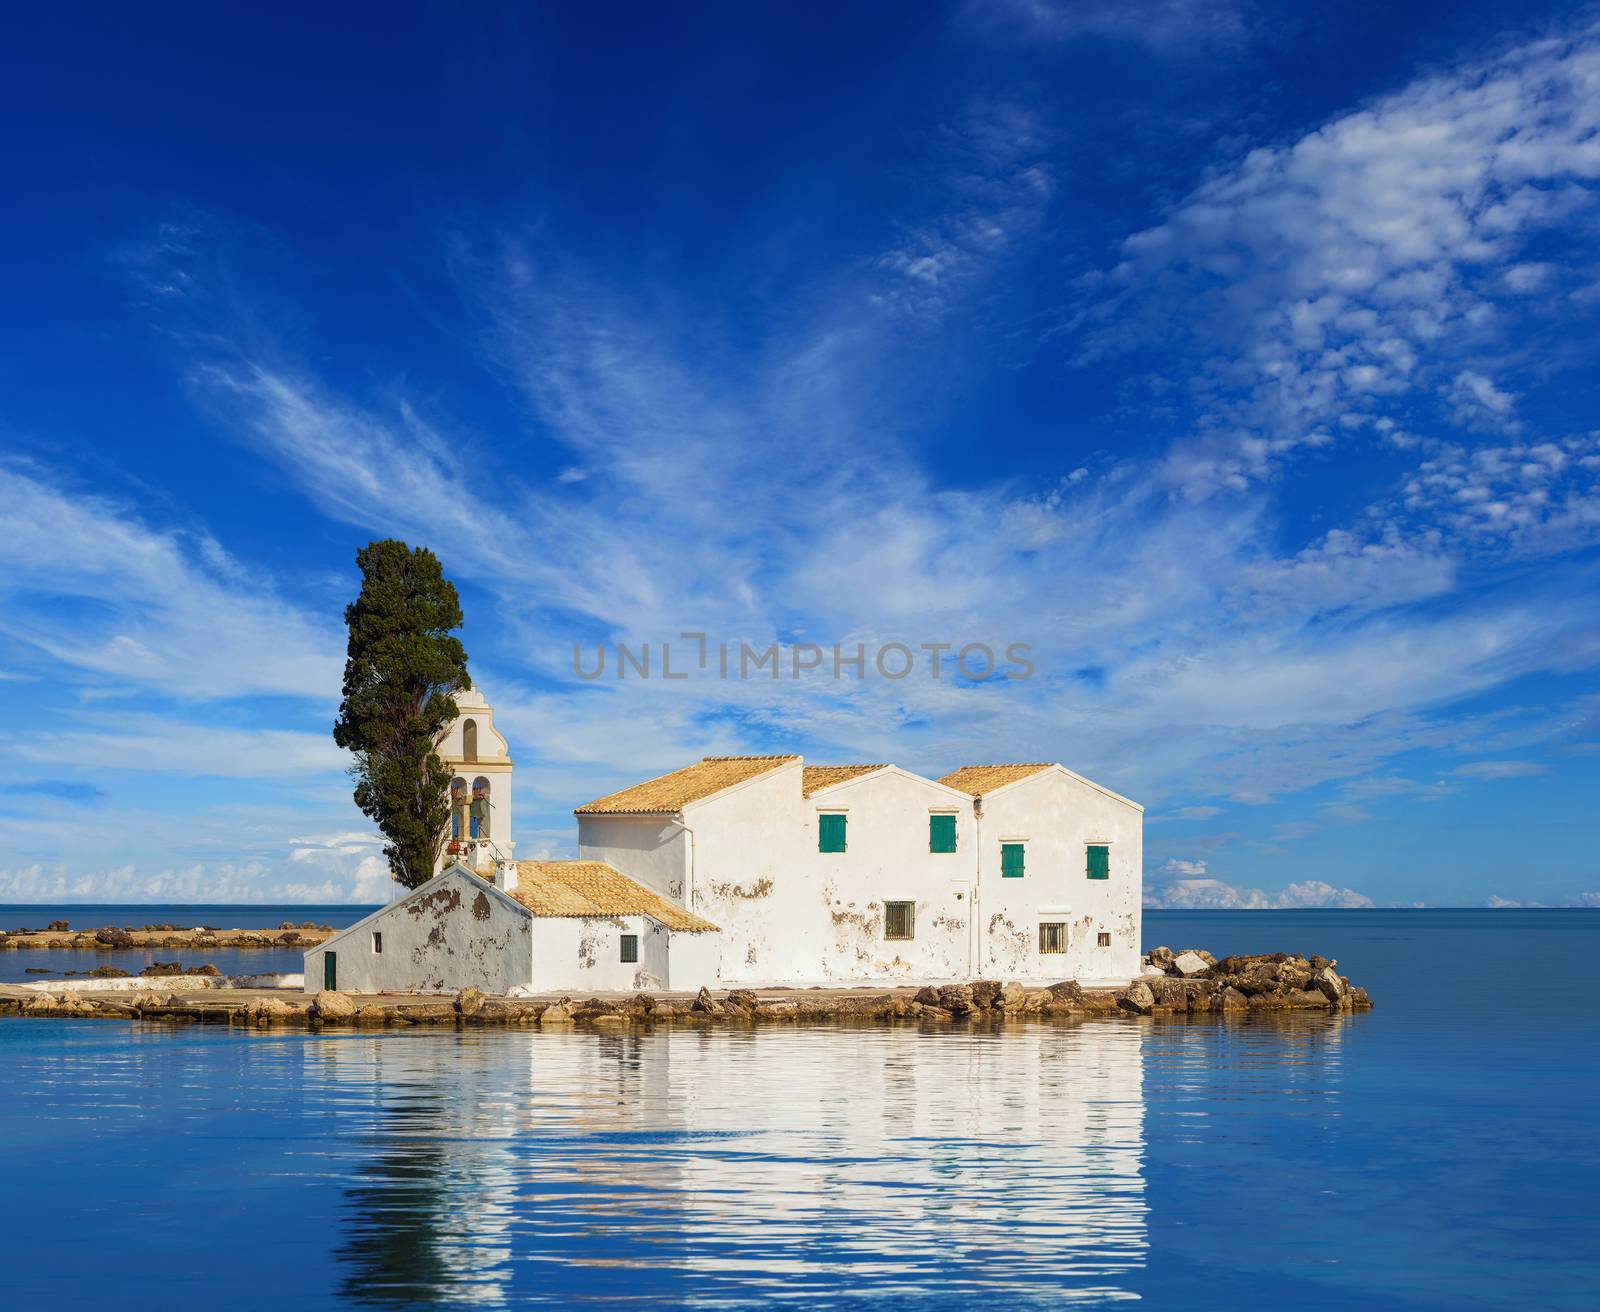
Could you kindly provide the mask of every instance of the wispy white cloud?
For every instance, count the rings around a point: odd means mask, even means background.
[[[1336,887],[1325,882],[1312,880],[1288,885],[1274,894],[1251,888],[1241,888],[1213,878],[1188,878],[1146,887],[1143,906],[1152,909],[1177,910],[1247,910],[1327,908],[1362,909],[1375,907],[1372,899],[1353,889]]]
[[[281,598],[270,582],[251,573],[204,532],[156,528],[113,499],[64,487],[36,468],[14,464],[5,467],[7,493],[0,501],[0,633],[19,649],[30,649],[53,671],[70,670],[79,679],[205,700],[269,693],[325,696],[338,685],[341,644],[335,625]]]
[[[1458,767],[1450,773],[1458,777],[1486,781],[1494,781],[1538,776],[1548,772],[1549,766],[1537,762],[1514,760],[1475,761]]]
[[[1285,145],[1258,149],[1196,190],[1159,224],[1125,240],[1122,261],[1095,290],[1097,301],[1078,326],[1102,323],[1093,340],[1101,352],[1159,330],[1170,350],[1175,329],[1191,325],[1206,356],[1195,378],[1196,432],[1171,450],[1163,474],[1172,487],[1197,498],[1240,488],[1269,475],[1294,453],[1330,447],[1362,421],[1402,419],[1429,393],[1440,396],[1444,421],[1507,432],[1515,429],[1513,389],[1494,370],[1509,330],[1533,302],[1510,305],[1500,296],[1508,280],[1526,290],[1535,280],[1525,253],[1535,238],[1576,240],[1575,214],[1593,211],[1600,158],[1595,129],[1600,125],[1600,37],[1584,28],[1569,39],[1538,40],[1481,65],[1427,78]]]

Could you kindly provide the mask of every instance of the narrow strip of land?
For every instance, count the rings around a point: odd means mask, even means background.
[[[309,995],[299,990],[202,988],[166,992],[157,980],[138,992],[75,988],[58,992],[20,986],[0,986],[0,1015],[208,1022],[264,1028],[277,1026],[390,1028],[424,1026],[609,1026],[854,1020],[952,1022],[988,1018],[1196,1015],[1242,1016],[1295,1011],[1352,1012],[1372,1007],[1367,992],[1337,974],[1331,961],[1282,953],[1204,960],[1209,954],[1173,954],[1157,949],[1147,975],[1122,988],[1087,988],[1070,980],[1039,989],[990,979],[942,986],[732,990],[725,993],[614,993],[589,996],[500,997],[470,987],[452,995],[356,995],[330,991]]]

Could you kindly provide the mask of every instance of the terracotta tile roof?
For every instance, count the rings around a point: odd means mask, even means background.
[[[1018,764],[965,765],[939,779],[939,783],[976,797],[990,793],[999,788],[1051,768],[1053,763],[1027,763]]]
[[[816,792],[860,775],[888,768],[884,764],[874,764],[832,765],[828,766],[803,766],[802,796],[808,797]]]
[[[647,915],[673,930],[696,932],[717,931],[719,927],[687,910],[622,873],[605,861],[517,861],[518,886],[507,894],[538,916],[560,918],[630,915]]]
[[[765,756],[713,756],[665,775],[635,785],[576,808],[575,814],[670,814],[681,811],[683,807],[799,758],[795,755],[769,755]]]

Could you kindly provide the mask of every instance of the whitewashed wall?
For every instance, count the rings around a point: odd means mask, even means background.
[[[682,905],[689,905],[687,893],[692,839],[684,827],[671,818],[658,816],[580,816],[579,821],[579,859],[606,861],[632,878]]]
[[[1055,767],[984,797],[978,822],[980,837],[979,906],[981,954],[977,974],[998,978],[1043,981],[1068,979],[1123,980],[1139,974],[1142,884],[1142,808]],[[1001,849],[1004,839],[1025,839],[1025,875],[1021,878],[1001,877]],[[1039,922],[1058,921],[1068,924],[1066,954],[1039,953]],[[1110,849],[1110,878],[1104,881],[1087,878],[1087,845],[1104,842]],[[1110,933],[1110,947],[1098,947],[1098,933]]]
[[[532,978],[532,916],[516,902],[460,870],[449,870],[304,955],[306,991],[321,992],[324,982],[324,954],[337,953],[337,983],[339,990],[362,993],[397,992],[446,993],[472,986],[500,995]],[[382,953],[374,952],[373,932],[382,933]]]
[[[534,991],[579,994],[591,992],[689,990],[716,983],[716,963],[720,950],[717,933],[672,932],[647,915],[606,917],[542,917],[533,919],[533,986]],[[621,937],[626,934],[638,936],[638,962],[621,961]]]
[[[970,798],[893,766],[803,798],[796,771],[780,771],[752,786],[697,803],[686,816],[696,833],[695,911],[722,927],[724,943],[719,977],[726,983],[820,983],[870,979],[951,980],[969,975],[971,893],[976,860]],[[908,942],[884,938],[884,903],[892,899],[914,903],[914,937]],[[942,855],[929,852],[929,813],[937,809],[957,816],[957,852]],[[846,852],[819,853],[817,816],[824,810],[847,814]]]

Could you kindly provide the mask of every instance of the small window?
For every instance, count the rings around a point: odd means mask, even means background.
[[[952,814],[931,814],[929,818],[929,849],[931,853],[956,853],[956,816]]]
[[[622,963],[638,963],[638,936],[633,934],[625,934],[620,936],[620,959]]]
[[[1087,846],[1087,878],[1092,879],[1109,879],[1109,846],[1101,844],[1092,844]]]
[[[1001,844],[1001,873],[1003,877],[1023,877],[1025,872],[1024,844],[1019,842]]]
[[[336,992],[338,987],[337,968],[337,954],[333,951],[325,951],[324,956],[324,989]]]
[[[846,851],[846,828],[847,816],[841,813],[829,814],[825,813],[818,816],[819,847],[818,851],[824,853],[841,853]]]
[[[383,951],[383,941],[381,932],[373,932],[371,936],[372,942],[372,951],[374,955],[381,955]]]
[[[1097,937],[1098,939],[1098,946],[1103,947],[1107,947],[1111,946],[1111,936],[1109,932],[1100,932]]]
[[[1066,924],[1062,922],[1046,922],[1039,925],[1039,950],[1041,954],[1060,954],[1066,952]]]
[[[885,903],[885,940],[911,940],[914,936],[914,903],[910,901],[894,901]]]

